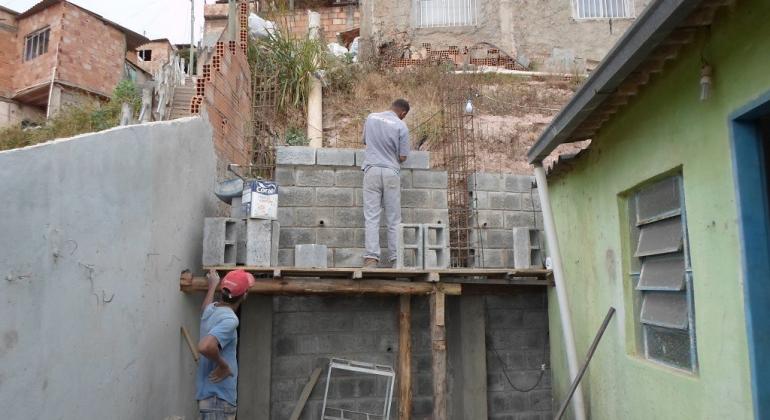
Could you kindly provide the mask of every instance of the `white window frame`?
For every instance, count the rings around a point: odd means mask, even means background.
[[[418,28],[464,27],[475,26],[478,24],[478,4],[479,0],[418,0]]]
[[[572,15],[575,20],[597,20],[620,19],[634,19],[636,16],[634,0],[572,0]],[[619,15],[618,10],[621,4],[627,13],[623,15]]]

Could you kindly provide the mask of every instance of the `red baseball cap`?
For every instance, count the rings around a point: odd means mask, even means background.
[[[255,281],[253,275],[241,269],[228,272],[222,280],[221,287],[229,291],[231,297],[238,297],[244,295]]]

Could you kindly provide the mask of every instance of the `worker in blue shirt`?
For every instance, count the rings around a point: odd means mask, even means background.
[[[238,369],[236,357],[238,319],[235,312],[246,297],[249,289],[254,282],[254,276],[242,270],[231,271],[221,280],[221,299],[214,302],[214,296],[221,279],[215,271],[211,269],[207,275],[208,290],[202,306],[202,314],[200,328],[200,340],[198,345],[199,353],[205,357],[200,359],[196,377],[197,398],[201,420],[234,420],[236,415],[237,399],[237,383]]]

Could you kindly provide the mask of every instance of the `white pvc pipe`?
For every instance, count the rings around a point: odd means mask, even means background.
[[[580,367],[577,356],[571,317],[565,285],[565,279],[559,245],[548,190],[546,174],[541,162],[534,163],[534,168],[544,225],[547,247],[551,261],[560,316],[570,377],[570,381],[574,381],[578,374]],[[582,390],[582,386],[579,385],[576,390],[572,399],[572,405],[575,420],[586,420],[585,408]]]
[[[321,148],[323,144],[323,101],[322,97],[323,93],[322,82],[315,75],[311,75],[310,90],[308,98],[308,111],[307,121],[308,123],[307,134],[309,141],[309,146],[315,148]],[[309,35],[310,39],[318,39],[320,35],[320,23],[321,21],[320,14],[316,12],[308,11]]]

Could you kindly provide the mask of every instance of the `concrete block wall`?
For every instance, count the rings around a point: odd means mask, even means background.
[[[474,229],[471,238],[471,244],[476,247],[476,266],[490,268],[514,267],[513,242],[513,227],[525,227],[542,229],[543,225],[537,192],[532,186],[535,177],[521,175],[490,173],[476,173],[468,178],[468,187],[471,205],[477,210],[471,218],[471,225]]]
[[[514,295],[485,297],[487,337],[487,395],[489,419],[552,419],[552,398],[547,303],[547,293],[541,289],[529,289],[518,292]],[[520,391],[513,390],[503,372],[507,373],[508,377]],[[541,365],[546,365],[541,378]],[[528,392],[519,392],[534,388]]]
[[[320,419],[328,363],[330,356],[396,366],[398,362],[398,297],[328,297],[310,296],[306,297],[273,297],[271,408],[272,419],[287,419],[314,368],[323,367],[323,373],[312,393],[301,418],[305,420]],[[551,391],[546,294],[544,290],[528,290],[515,295],[489,296],[485,298],[487,387],[487,405],[490,419],[530,418],[535,419],[551,418]],[[412,300],[412,376],[413,402],[412,419],[417,420],[432,419],[432,391],[430,322],[428,298],[415,296]],[[382,384],[368,377],[335,373],[330,390],[330,403],[354,409],[373,409],[381,400],[370,397],[379,391]],[[539,380],[541,363],[547,367],[538,385],[531,392],[519,392],[512,389],[503,374],[503,369],[519,389],[529,389]],[[390,412],[398,413],[397,391]],[[449,360],[458,347],[448,347]],[[454,373],[450,366],[448,381],[454,381]],[[449,317],[448,322],[460,321]]]
[[[293,266],[295,261],[294,250],[295,245],[312,243],[328,246],[328,267],[360,267],[363,261],[364,245],[363,188],[363,173],[359,167],[362,155],[353,149],[314,149],[303,147],[283,147],[277,149],[276,181],[279,186],[279,208],[278,215],[281,226],[279,260],[280,266]],[[429,170],[429,156],[427,152],[415,152],[401,169],[402,202],[402,223],[448,223],[447,196],[447,172]],[[380,238],[383,260],[387,258],[387,238],[385,230],[380,229]]]
[[[271,419],[288,419],[312,371],[318,366],[324,369],[312,393],[300,418],[304,420],[316,420],[320,419],[330,357],[382,364],[397,367],[398,343],[398,297],[330,297],[309,296],[305,297],[274,297],[273,302],[273,319],[271,393]],[[329,405],[370,412],[382,408],[385,382],[372,376],[343,373],[335,370],[329,392]],[[391,413],[397,412],[397,400],[395,396]]]

